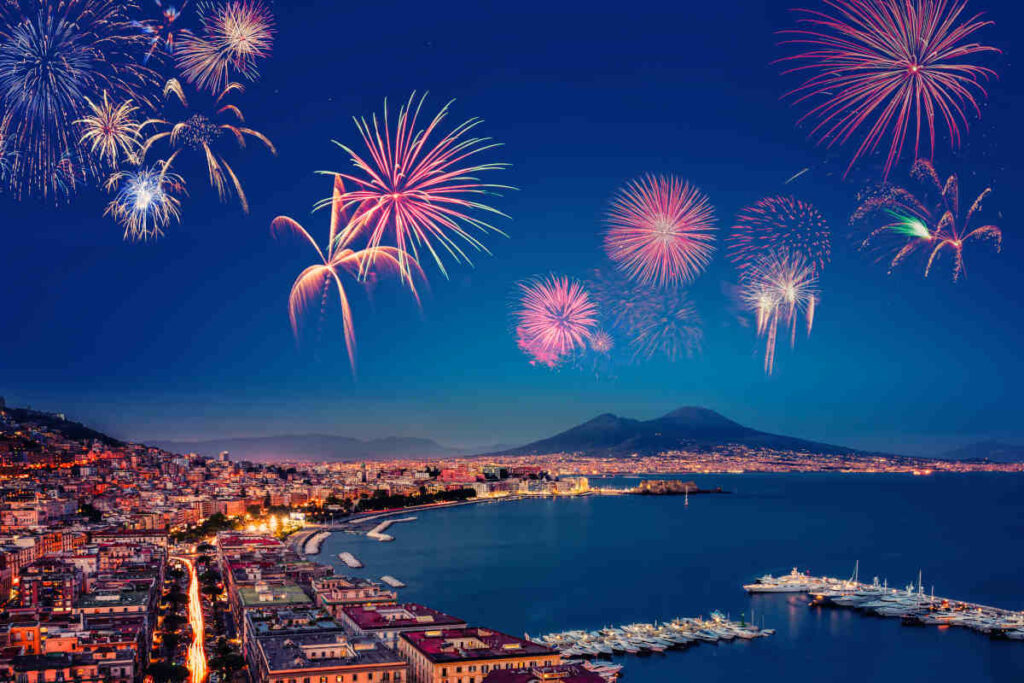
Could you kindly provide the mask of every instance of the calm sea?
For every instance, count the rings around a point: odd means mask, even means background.
[[[900,588],[922,574],[925,587],[939,595],[1013,609],[1024,610],[1024,475],[764,475],[748,474],[692,476],[704,487],[721,485],[733,494],[692,496],[686,508],[681,497],[596,497],[483,504],[417,514],[418,520],[391,526],[395,542],[383,543],[345,533],[335,533],[324,545],[322,561],[331,560],[342,572],[375,578],[390,573],[408,584],[400,598],[428,605],[481,625],[518,635],[702,615],[717,609],[737,619],[741,614],[778,631],[772,638],[708,645],[644,657],[618,656],[627,681],[808,681],[898,683],[913,681],[1024,681],[1024,641],[996,641],[967,630],[903,627],[898,620],[868,617],[852,611],[809,608],[799,596],[748,596],[740,586],[767,572],[785,573],[795,566],[819,574],[848,577],[859,559],[861,581],[877,576]],[[367,565],[364,570],[347,570],[335,558],[342,550],[350,550]],[[616,486],[636,483],[619,478]]]

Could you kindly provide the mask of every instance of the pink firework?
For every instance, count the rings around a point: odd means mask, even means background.
[[[646,175],[629,183],[615,195],[606,219],[609,226],[605,236],[605,248],[609,257],[622,272],[638,282],[660,285],[688,283],[695,279],[710,262],[714,249],[714,212],[706,196],[687,182],[675,177]]]
[[[779,62],[793,65],[784,72],[806,76],[802,85],[784,95],[796,103],[812,105],[799,122],[815,121],[811,136],[829,147],[858,139],[847,173],[860,158],[876,151],[882,145],[888,146],[883,176],[887,177],[910,143],[913,159],[919,157],[923,137],[927,136],[932,156],[935,148],[937,120],[945,125],[954,149],[968,127],[968,113],[980,114],[977,97],[987,95],[981,82],[996,75],[991,69],[969,62],[980,54],[1000,51],[969,40],[976,32],[993,22],[979,20],[980,15],[962,19],[967,0],[822,0],[833,12],[797,9],[799,28],[781,32],[786,38],[781,44],[796,46],[801,52]],[[914,137],[908,145],[908,133]]]
[[[344,206],[355,210],[350,229],[367,232],[369,247],[377,247],[387,240],[413,259],[403,262],[403,273],[409,274],[407,266],[419,257],[419,248],[428,251],[442,273],[448,275],[441,257],[444,252],[457,262],[469,262],[465,247],[488,252],[475,233],[502,232],[477,216],[481,214],[506,215],[477,199],[510,187],[480,182],[476,177],[479,173],[507,168],[504,163],[475,163],[470,159],[499,145],[488,138],[473,137],[472,133],[482,121],[475,118],[458,125],[443,135],[439,131],[449,112],[448,104],[423,128],[418,128],[418,118],[426,96],[416,101],[415,93],[399,111],[393,127],[389,120],[386,102],[383,119],[356,119],[356,126],[368,151],[365,158],[341,143],[335,143],[349,154],[359,175],[329,172],[350,181],[351,189],[343,196]]]
[[[586,289],[579,281],[563,276],[552,276],[519,283],[520,299],[519,306],[513,315],[516,325],[517,343],[522,350],[533,357],[534,361],[552,367],[576,352],[585,349],[597,327],[597,308]]]
[[[742,210],[736,219],[736,223],[727,239],[727,255],[741,272],[753,266],[766,251],[783,249],[803,254],[818,274],[829,261],[831,254],[831,234],[828,224],[822,215],[814,206],[789,196],[769,196]]]

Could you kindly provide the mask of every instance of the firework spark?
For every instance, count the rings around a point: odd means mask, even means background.
[[[964,272],[963,250],[966,242],[985,240],[993,242],[997,254],[1001,250],[1002,232],[998,227],[990,224],[974,227],[974,220],[982,209],[983,202],[991,192],[991,188],[984,189],[964,213],[960,202],[958,177],[952,174],[943,184],[930,161],[918,160],[911,169],[911,176],[923,187],[919,197],[906,188],[888,185],[865,195],[851,218],[851,223],[873,226],[861,245],[862,249],[891,247],[893,255],[889,260],[889,273],[916,252],[927,252],[924,273],[927,278],[935,264],[945,252],[950,252],[953,260],[953,280],[957,281]]]
[[[797,103],[810,103],[812,107],[799,121],[817,121],[810,134],[828,147],[849,143],[855,135],[861,138],[846,173],[861,157],[874,152],[888,139],[884,174],[886,178],[903,154],[911,133],[913,159],[921,155],[922,137],[927,136],[932,156],[936,145],[937,119],[944,124],[954,149],[968,127],[968,113],[980,114],[977,98],[986,95],[982,82],[996,75],[991,69],[970,62],[980,55],[999,50],[971,41],[974,34],[993,22],[979,20],[980,15],[962,19],[967,0],[822,0],[833,12],[797,9],[799,28],[781,32],[785,39],[781,42],[802,51],[779,62],[790,65],[785,72],[807,76],[802,84],[785,95]]]
[[[84,145],[88,145],[91,153],[112,168],[118,168],[122,160],[131,163],[136,163],[136,154],[140,146],[141,124],[134,116],[139,111],[130,100],[117,104],[110,102],[107,91],[104,91],[102,101],[97,103],[87,98],[90,114],[74,122],[82,128],[80,142]]]
[[[597,308],[583,284],[567,277],[550,275],[546,277],[523,282],[518,285],[520,296],[519,308],[513,314],[516,325],[517,341],[521,349],[533,357],[534,361],[553,367],[576,352],[586,348],[597,326]]]
[[[305,229],[293,219],[283,216],[274,219],[271,226],[273,234],[293,234],[304,238],[314,249],[321,262],[303,270],[292,285],[288,305],[289,317],[293,331],[298,340],[300,320],[315,304],[319,305],[322,317],[332,288],[337,292],[341,308],[343,324],[343,335],[351,366],[354,373],[356,345],[354,325],[348,296],[341,278],[343,274],[359,279],[366,271],[366,261],[375,261],[374,271],[398,271],[403,260],[395,247],[377,246],[358,249],[351,243],[357,233],[345,229],[348,223],[343,200],[345,190],[342,179],[335,177],[329,234],[326,248],[322,249]],[[416,261],[406,256],[404,260],[421,279],[423,274]],[[415,299],[420,303],[414,282],[410,279],[408,283]]]
[[[131,0],[62,0],[56,3],[34,0],[9,0],[0,5],[0,133],[17,154],[12,163],[10,182],[17,196],[30,195],[60,197],[74,191],[77,182],[68,182],[67,159],[77,160],[72,178],[95,177],[99,172],[96,161],[88,159],[74,123],[90,113],[89,101],[98,102],[106,91],[115,102],[132,101],[141,107],[148,103],[149,88],[156,84],[156,74],[141,64],[147,41],[130,18],[137,7]]]
[[[185,110],[180,120],[176,122],[160,119],[149,120],[145,124],[159,127],[164,129],[152,135],[144,143],[141,154],[143,159],[156,143],[166,139],[173,151],[167,162],[168,167],[183,150],[201,152],[206,161],[211,186],[216,189],[221,200],[225,201],[232,189],[236,194],[244,211],[248,213],[249,208],[248,201],[239,179],[218,146],[222,139],[227,138],[234,140],[240,148],[245,148],[247,137],[257,140],[267,147],[272,154],[276,154],[276,149],[268,138],[260,132],[244,126],[244,117],[238,106],[225,102],[231,94],[244,92],[244,87],[237,83],[231,83],[215,98],[211,113],[191,109],[181,84],[175,79],[171,79],[164,88],[165,97],[175,96]]]
[[[727,255],[741,272],[750,267],[768,250],[785,249],[805,255],[819,275],[831,256],[831,233],[828,225],[821,213],[813,206],[790,196],[769,196],[742,210],[738,216],[731,233],[727,238]]]
[[[613,337],[606,331],[602,330],[597,330],[591,337],[589,341],[590,349],[595,352],[601,354],[608,354],[613,350],[615,345]]]
[[[172,220],[180,222],[180,201],[177,196],[185,193],[184,181],[180,176],[167,172],[165,164],[158,163],[152,167],[131,171],[122,171],[112,174],[105,183],[108,191],[116,190],[116,195],[106,208],[105,215],[113,216],[124,228],[124,239],[132,241],[145,240],[162,236],[163,230]]]
[[[627,184],[614,198],[606,219],[609,226],[605,236],[605,248],[609,257],[621,271],[639,283],[662,285],[687,283],[696,278],[709,263],[714,250],[714,212],[706,196],[687,182],[675,177],[646,175]]]
[[[487,253],[486,247],[473,235],[472,231],[504,233],[473,214],[479,212],[506,215],[474,198],[510,187],[480,182],[476,177],[478,173],[506,168],[504,163],[473,163],[468,159],[498,146],[487,138],[470,137],[471,132],[483,121],[474,117],[442,135],[439,131],[449,112],[450,102],[422,129],[416,126],[426,95],[417,101],[414,93],[400,109],[393,129],[390,123],[386,101],[383,119],[354,119],[368,152],[365,158],[340,142],[334,142],[348,154],[361,176],[322,171],[330,176],[339,175],[353,185],[342,198],[346,208],[354,208],[353,229],[368,232],[369,247],[379,247],[386,238],[392,239],[403,256],[418,260],[420,247],[426,249],[442,273],[447,276],[441,252],[445,252],[457,262],[470,262],[462,244]],[[403,260],[402,277],[408,277],[409,271]]]
[[[757,334],[765,338],[766,345],[764,365],[765,371],[769,376],[773,372],[776,346],[779,330],[789,330],[791,347],[795,345],[797,327],[802,316],[805,321],[807,335],[812,331],[815,310],[820,300],[816,270],[802,254],[784,249],[770,251],[744,272],[741,282],[742,290],[741,297],[745,306],[755,314]]]
[[[199,8],[203,30],[202,36],[191,34],[184,35],[176,55],[176,64],[188,81],[197,88],[217,92],[223,90],[230,81],[232,69],[251,81],[258,79],[258,62],[270,54],[275,32],[273,15],[261,0],[232,0],[221,4],[203,3]]]

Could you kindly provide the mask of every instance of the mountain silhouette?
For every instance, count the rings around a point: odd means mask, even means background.
[[[598,456],[628,456],[633,454],[648,455],[683,449],[700,450],[732,445],[800,451],[811,453],[847,454],[856,453],[853,449],[758,431],[735,422],[710,409],[690,406],[680,408],[655,419],[644,421],[622,417],[606,413],[551,437],[504,451],[500,455],[520,455],[564,452]]]

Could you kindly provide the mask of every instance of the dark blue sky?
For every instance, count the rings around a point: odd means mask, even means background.
[[[926,281],[914,267],[891,276],[859,252],[847,220],[858,189],[879,167],[866,164],[860,177],[841,180],[849,149],[834,154],[815,147],[795,126],[796,112],[778,99],[788,83],[777,75],[774,31],[789,25],[788,2],[619,3],[350,2],[278,2],[276,52],[240,102],[250,124],[268,134],[280,150],[277,159],[257,148],[231,156],[251,198],[251,216],[217,202],[200,168],[182,166],[192,179],[182,223],[156,244],[126,245],[117,226],[101,215],[105,197],[90,188],[62,208],[0,196],[4,240],[0,258],[6,294],[0,336],[0,392],[11,403],[61,411],[126,438],[189,438],[317,431],[364,437],[405,433],[463,446],[516,442],[544,436],[604,411],[647,419],[684,404],[702,404],[753,427],[850,445],[921,453],[986,436],[1024,440],[1019,394],[1024,379],[1021,254],[1022,122],[1024,87],[1015,58],[1022,14],[1014,2],[971,1],[998,23],[981,36],[1005,52],[992,63],[1001,72],[962,152],[935,157],[940,173],[960,172],[965,193],[994,184],[988,205],[1006,234],[1002,255],[981,244],[967,251],[967,279],[954,285],[943,268]],[[566,368],[556,372],[528,365],[509,334],[508,305],[516,280],[552,270],[580,276],[605,262],[600,244],[601,216],[611,193],[626,180],[646,171],[677,173],[708,192],[724,229],[740,208],[771,192],[788,191],[818,205],[833,226],[835,247],[812,337],[780,352],[774,377],[764,377],[755,333],[741,325],[725,292],[733,271],[720,257],[692,289],[705,325],[704,351],[695,359],[620,367],[612,379]],[[507,145],[494,157],[514,165],[496,180],[520,188],[495,203],[514,219],[502,225],[511,239],[488,238],[495,255],[476,258],[476,269],[456,268],[446,282],[435,269],[421,315],[397,287],[382,286],[370,301],[354,289],[360,376],[350,377],[336,316],[325,321],[322,339],[295,348],[285,310],[289,286],[313,255],[302,243],[272,239],[268,225],[275,215],[290,214],[323,239],[327,217],[308,212],[330,189],[313,171],[348,167],[331,138],[358,143],[351,117],[379,112],[384,98],[401,101],[413,90],[429,90],[434,108],[454,97],[453,120],[482,116],[484,132]],[[783,181],[807,166],[813,170],[786,187]]]

